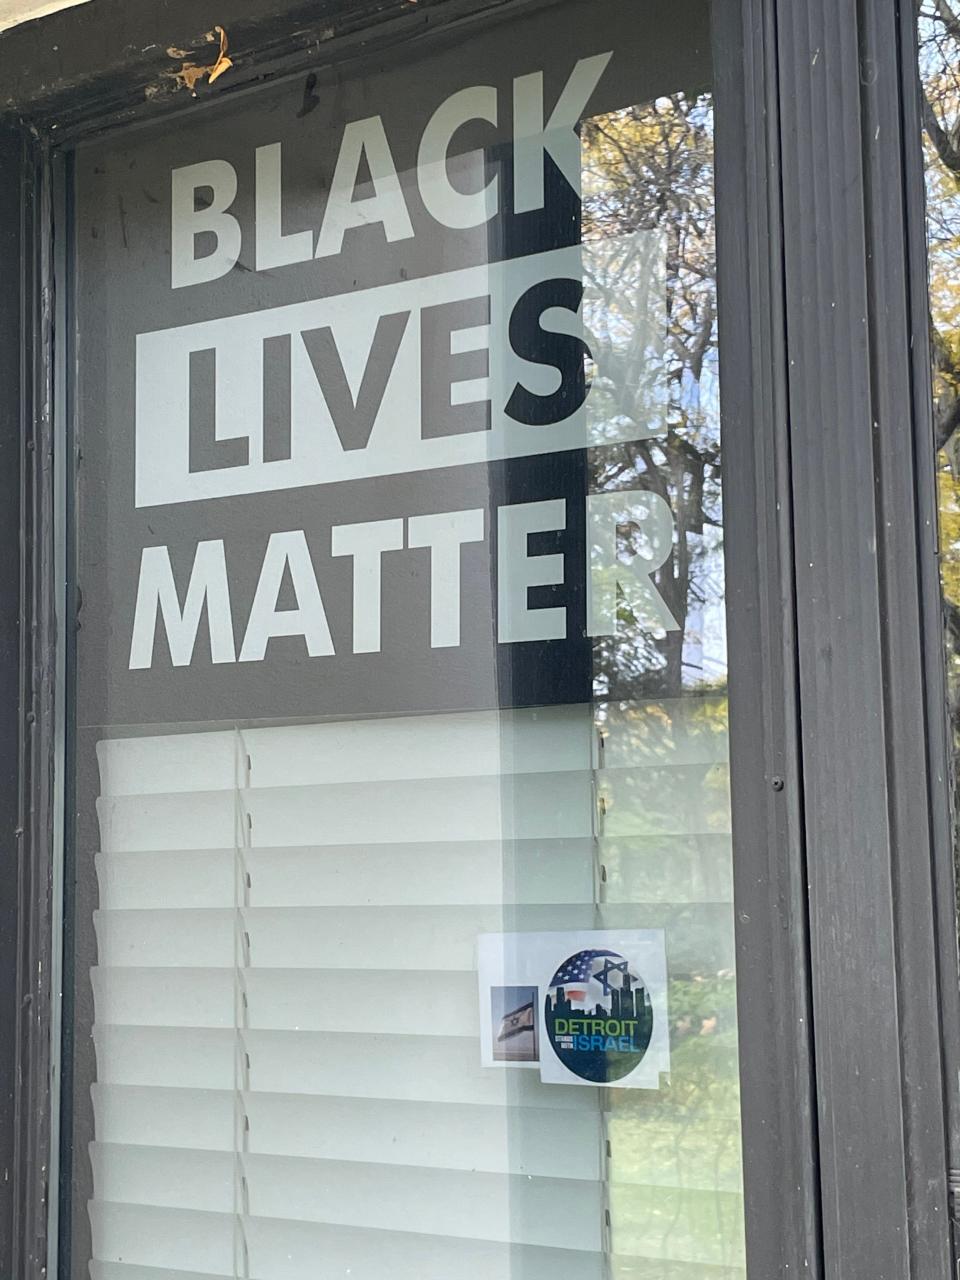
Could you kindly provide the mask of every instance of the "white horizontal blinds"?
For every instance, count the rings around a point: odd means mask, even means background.
[[[101,745],[99,966],[94,975],[98,1069],[92,1217],[96,1256],[106,1264],[176,1273],[314,1276],[319,1257],[348,1256],[352,1275],[380,1275],[385,1247],[414,1275],[511,1274],[521,1253],[531,1274],[557,1274],[569,1245],[580,1276],[585,1258],[602,1251],[601,1118],[594,1100],[562,1088],[538,1100],[535,1079],[480,1069],[475,968],[476,935],[516,926],[509,913],[529,912],[528,928],[567,928],[566,903],[594,922],[594,748],[590,713],[582,709],[519,715],[458,716],[107,742]],[[565,1162],[553,1153],[557,1112],[566,1115],[573,1141]],[[556,1202],[568,1209],[565,1241],[553,1239],[545,1225]]]
[[[692,1246],[623,1235],[611,1170],[623,1181],[631,1217],[677,1217],[677,1194],[703,1194],[676,1175],[675,1124],[661,1117],[655,1157],[636,1164],[618,1158],[618,1118],[594,1090],[541,1085],[537,1072],[480,1067],[475,942],[479,932],[638,926],[636,888],[648,879],[637,862],[658,870],[650,908],[666,923],[692,908],[710,913],[728,894],[729,835],[721,816],[725,786],[725,733],[701,732],[687,703],[604,711],[599,738],[590,707],[446,716],[116,740],[101,743],[98,964],[92,975],[96,1016],[93,1275],[108,1280],[188,1280],[195,1275],[299,1280],[326,1271],[380,1279],[385,1256],[401,1277],[601,1277],[611,1239],[632,1276],[645,1256],[685,1263]],[[700,1250],[693,1279],[716,1261]],[[713,964],[716,938],[695,943]],[[707,1168],[696,1177],[715,1196]]]

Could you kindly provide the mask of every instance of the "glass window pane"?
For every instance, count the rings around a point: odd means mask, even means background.
[[[709,5],[597,0],[471,27],[468,47],[448,36],[276,84],[77,149],[74,218],[78,441],[76,573],[83,600],[76,669],[73,991],[70,1276],[109,1280],[381,1278],[385,1264],[401,1280],[745,1280],[733,901]]]

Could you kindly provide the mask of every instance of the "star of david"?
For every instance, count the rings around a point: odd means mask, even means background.
[[[609,980],[610,973],[619,972],[625,976],[628,972],[628,961],[623,961],[616,963],[612,963],[608,956],[604,961],[604,965],[603,969],[594,974],[594,978],[600,983],[603,989],[604,995],[609,995],[611,992],[611,986]]]

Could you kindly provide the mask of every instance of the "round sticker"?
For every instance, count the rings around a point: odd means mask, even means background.
[[[633,1072],[643,1059],[651,1040],[654,1015],[646,985],[621,954],[607,950],[583,950],[569,957],[554,973],[545,1001],[545,1019],[548,1038],[558,1058],[573,1073],[584,1080],[601,1084],[617,1081]]]

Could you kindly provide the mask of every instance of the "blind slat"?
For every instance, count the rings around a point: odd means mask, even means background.
[[[529,1249],[523,1262],[518,1248],[506,1262],[507,1270],[465,1273],[457,1263],[456,1277],[471,1280],[476,1275],[484,1274],[485,1280],[583,1280],[608,1280],[609,1274],[596,1255],[574,1255],[565,1267],[556,1261],[560,1251],[551,1259],[540,1257],[535,1267]],[[93,1261],[90,1265],[90,1280],[235,1280],[235,1275],[192,1272],[134,1265],[126,1263]],[[743,1280],[743,1267],[715,1266],[701,1262],[691,1263],[658,1263],[657,1280]],[[372,1261],[369,1268],[361,1270],[344,1259],[344,1274],[349,1273],[351,1280],[383,1280],[383,1264]],[[391,1243],[391,1258],[390,1275],[401,1280],[432,1280],[432,1273],[416,1269],[423,1264],[417,1261],[412,1268],[397,1269]],[[620,1265],[620,1275],[629,1276],[629,1268],[638,1266],[635,1260],[625,1260]],[[274,1280],[277,1274],[274,1268],[268,1277],[251,1275],[250,1280]],[[462,1249],[460,1242],[455,1242],[454,1248]],[[444,1275],[442,1270],[436,1273],[437,1277]],[[350,1256],[356,1258],[355,1249]]]
[[[516,774],[505,780],[497,776],[440,778],[381,782],[375,788],[364,782],[295,787],[193,793],[187,805],[179,793],[108,797],[98,800],[102,850],[132,852],[142,849],[224,848],[239,843],[273,846],[475,839],[589,837],[594,833],[593,774],[584,773]]]
[[[188,806],[179,793],[102,797],[98,802],[102,852],[131,852],[154,849],[220,849],[242,844],[264,847],[469,840],[588,838],[596,834],[594,773],[573,772],[387,781],[375,786],[357,783],[193,793]],[[727,765],[717,764],[602,771],[596,782],[606,810],[601,833],[608,837],[729,831],[729,785]]]
[[[297,848],[243,850],[244,866],[250,878],[249,898],[254,906],[455,905],[474,903],[580,903],[592,900],[594,891],[594,845],[591,839],[557,839],[517,842],[472,840],[404,844],[304,846]],[[232,905],[236,899],[237,853],[233,847],[216,850],[118,852],[96,856],[101,907],[112,909],[151,907],[214,907]]]
[[[550,1110],[397,1101],[393,1099],[359,1100],[313,1096],[221,1092],[206,1096],[170,1090],[132,1090],[98,1083],[93,1094],[98,1139],[101,1144],[230,1152],[234,1149],[236,1108],[241,1105],[245,1119],[245,1147],[249,1152],[316,1160],[424,1166],[430,1168],[597,1181],[602,1176],[601,1151],[604,1128],[601,1114],[595,1109],[569,1113],[563,1117],[564,1145],[557,1151],[557,1113]]]
[[[604,897],[609,903],[728,901],[732,899],[731,840],[728,832],[690,835],[660,834],[614,839],[460,842],[333,846],[243,850],[243,866],[249,877],[249,903],[257,907],[340,906],[450,906],[499,902],[506,906],[538,903],[581,904],[594,900],[596,865],[605,868]],[[116,852],[95,857],[102,909],[207,908],[233,906],[237,895],[237,851],[233,848],[214,850]]]
[[[369,1030],[409,1031],[423,1026],[426,1012],[414,1012],[410,997],[416,995],[430,1010],[434,980],[446,984],[475,971],[477,933],[535,929],[548,932],[564,928],[623,930],[636,923],[636,910],[616,903],[597,906],[534,907],[505,911],[494,907],[395,909],[386,921],[378,910],[307,908],[285,912],[280,909],[115,912],[97,913],[95,920],[102,961],[96,984],[112,991],[129,989],[128,969],[148,974],[166,970],[172,983],[197,974],[196,997],[213,998],[218,976],[229,970],[251,999],[270,985],[270,975],[298,971],[349,1000],[347,973],[367,992],[372,980],[379,981],[377,1017],[389,1018],[389,1025],[366,1022]],[[679,941],[672,957],[677,973],[717,972],[734,966],[730,905],[724,902],[699,904],[699,929]],[[664,928],[689,916],[689,904],[659,903],[645,909],[643,924],[650,928]],[[109,1021],[155,1024],[151,1001],[143,1018],[132,1011]],[[191,1020],[187,1025],[221,1026],[222,1011],[209,1022]],[[307,1008],[299,1025],[310,1026]],[[370,938],[384,938],[374,950]],[[278,991],[284,985],[278,976],[273,985]],[[249,1025],[261,1025],[259,1012]],[[452,1029],[441,1034],[466,1034]],[[406,1011],[409,1020],[397,1022]]]
[[[680,765],[726,761],[727,755],[725,699],[670,699],[636,708],[600,704],[595,725],[593,710],[587,705],[306,725],[109,740],[98,745],[103,794],[114,795],[233,789],[242,777],[257,787],[528,772],[586,770],[598,766],[598,739],[603,738],[603,765],[616,768],[658,763]]]
[[[642,1151],[629,1116],[602,1113],[593,1105],[568,1110],[562,1118],[550,1109],[308,1095],[146,1088],[98,1083],[92,1088],[98,1138],[103,1145],[186,1148],[226,1152],[234,1150],[238,1113],[246,1117],[246,1144],[251,1153],[293,1156],[310,1159],[408,1165],[587,1180],[611,1177],[617,1185],[680,1187],[687,1190],[741,1192],[737,1162],[718,1171],[716,1152],[739,1144],[738,1116],[718,1114],[708,1102],[642,1124]],[[560,1125],[566,1142],[558,1152],[555,1136]]]
[[[244,1196],[251,1217],[439,1235],[588,1251],[602,1249],[602,1187],[598,1183],[405,1166],[401,1177],[389,1166],[244,1154],[242,1161]],[[236,1165],[233,1153],[157,1148],[103,1148],[93,1144],[92,1157],[96,1198],[103,1202],[141,1204],[224,1215],[236,1212]]]
[[[627,929],[636,921],[636,909],[619,904],[526,906],[512,909],[497,906],[372,908],[245,908],[241,910],[153,910],[96,912],[95,920],[101,968],[243,968],[247,977],[263,969],[342,970],[352,973],[389,972],[396,976],[384,980],[382,998],[402,997],[409,988],[406,972],[475,972],[478,934],[522,931],[551,932],[566,929]],[[705,929],[701,954],[715,944],[714,930]],[[696,954],[697,947],[687,944],[687,954]]]
[[[254,1157],[242,1161],[251,1213],[242,1215],[232,1195],[236,1172],[232,1157],[190,1153],[195,1168],[179,1183],[159,1159],[151,1168],[128,1148],[111,1167],[110,1188],[130,1197],[140,1187],[151,1202],[100,1199],[90,1206],[98,1258],[176,1268],[189,1259],[214,1273],[231,1263],[238,1243],[250,1259],[249,1275],[311,1277],[320,1263],[325,1274],[337,1274],[338,1242],[352,1248],[341,1261],[349,1275],[380,1251],[380,1275],[388,1257],[391,1277],[397,1274],[395,1259],[415,1259],[427,1268],[438,1246],[454,1268],[445,1279],[470,1274],[471,1255],[478,1253],[496,1265],[499,1251],[482,1248],[485,1244],[507,1247],[516,1264],[518,1248],[560,1268],[543,1278],[566,1274],[576,1279],[575,1260],[589,1267],[604,1245],[599,1187],[594,1184],[553,1184],[548,1180],[527,1179],[511,1184],[488,1175],[443,1175],[451,1181],[449,1198],[436,1191],[432,1171],[407,1170],[399,1192],[393,1177],[389,1204],[378,1196],[380,1170],[364,1167],[358,1182],[344,1169],[329,1167],[320,1178],[297,1178],[296,1162]],[[736,1260],[726,1257],[722,1239],[710,1232],[711,1216],[741,1213],[737,1196],[643,1187],[639,1198],[631,1187],[632,1209],[624,1229],[614,1231],[611,1253],[630,1271],[684,1276],[684,1264],[691,1265],[690,1280],[716,1275]],[[184,1198],[190,1190],[211,1202],[219,1192],[226,1207],[222,1211],[190,1209],[163,1201]],[[163,1231],[186,1233],[184,1242],[161,1237]],[[276,1216],[256,1213],[259,1205],[281,1209]],[[153,1233],[150,1239],[136,1239],[137,1228]],[[285,1271],[285,1264],[294,1263],[302,1270]]]
[[[303,1222],[244,1219],[239,1225],[233,1216],[110,1203],[92,1203],[91,1210],[96,1256],[108,1260],[124,1259],[133,1264],[173,1268],[201,1266],[203,1273],[234,1275],[234,1258],[238,1235],[246,1246],[251,1280],[298,1280],[315,1275],[319,1258],[330,1275],[350,1275],[351,1280],[382,1280],[386,1265],[392,1280],[518,1280],[605,1280],[607,1273],[603,1255],[552,1248],[534,1248],[477,1239],[341,1227]]]
[[[253,969],[242,975],[247,1001],[247,1027],[315,1031],[370,1031],[370,1009],[377,1009],[377,1031],[399,1035],[415,1030],[424,1036],[479,1036],[475,975],[465,972],[404,975],[405,997],[393,1004],[382,1005],[383,992],[393,977],[389,973]],[[237,979],[230,969],[108,968],[91,969],[97,1023],[197,1027],[232,1027],[237,1016]]]
[[[90,1280],[235,1280],[235,1276],[228,1276],[224,1274],[203,1273],[192,1271],[172,1270],[166,1267],[143,1267],[122,1262],[105,1262],[94,1260],[90,1264]]]
[[[232,789],[243,776],[256,788],[323,783],[387,781],[524,772],[586,770],[593,768],[595,736],[591,708],[582,706],[515,711],[469,713],[252,729],[242,731],[118,739],[100,744],[98,752],[103,794],[128,795],[157,792]]]
[[[548,1110],[595,1110],[596,1103],[589,1091],[571,1085],[542,1089],[536,1071],[483,1069],[475,1039],[437,1036],[362,1034],[328,1032],[247,1030],[241,1040],[250,1057],[249,1085],[252,1090],[338,1097],[379,1098],[473,1105],[534,1106]],[[231,1029],[97,1025],[94,1030],[99,1081],[158,1089],[232,1090],[237,1072],[237,1037]]]

